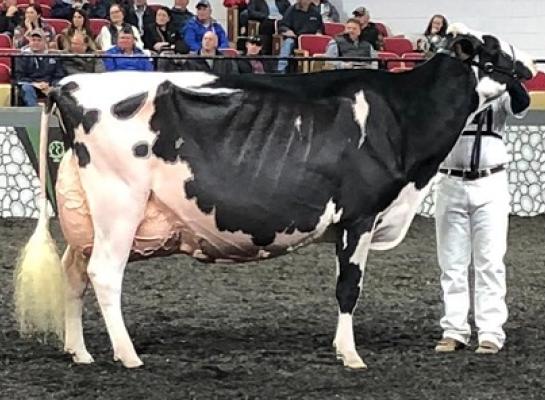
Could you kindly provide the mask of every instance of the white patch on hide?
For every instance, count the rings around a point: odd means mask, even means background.
[[[326,205],[325,209],[319,220],[319,221],[315,229],[315,237],[321,236],[325,231],[329,225],[334,224],[339,222],[342,215],[342,209],[336,212],[336,205],[331,198]]]
[[[351,263],[359,266],[362,273],[364,268],[367,255],[370,247],[371,239],[373,232],[367,232],[361,235],[358,241],[358,243],[354,252],[348,261]]]
[[[476,89],[481,105],[491,100],[500,96],[504,93],[506,89],[506,85],[493,80],[489,77],[485,75],[478,83]]]
[[[361,136],[358,144],[358,148],[361,148],[365,140],[366,134],[366,123],[369,113],[369,105],[365,98],[364,91],[359,91],[355,96],[355,100],[353,104],[354,119],[360,128]]]
[[[348,234],[347,230],[343,230],[343,250],[347,248],[348,244],[347,239],[347,234]]]
[[[406,234],[417,210],[420,204],[429,191],[435,178],[432,178],[428,184],[421,190],[417,190],[413,182],[405,186],[400,192],[398,196],[383,212],[378,215],[377,220],[381,220],[374,230],[371,246],[371,250],[388,250],[396,246],[402,241]]]
[[[302,120],[301,116],[297,116],[297,118],[295,120],[294,125],[297,131],[298,131],[300,135],[301,133]]]

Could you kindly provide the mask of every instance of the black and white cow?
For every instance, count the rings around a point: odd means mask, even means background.
[[[455,144],[466,123],[491,100],[504,92],[507,81],[518,78],[529,79],[536,71],[530,59],[489,35],[482,35],[455,24],[447,54],[439,54],[411,72],[396,74],[371,70],[334,71],[294,76],[238,75],[219,77],[204,73],[118,73],[70,76],[50,96],[51,106],[58,109],[67,140],[73,150],[64,159],[78,162],[70,170],[84,189],[85,205],[60,201],[60,217],[69,246],[63,262],[67,279],[65,318],[65,348],[80,364],[94,361],[84,345],[82,326],[82,297],[89,277],[104,315],[116,358],[129,368],[141,365],[122,319],[120,303],[123,272],[129,257],[142,242],[137,239],[151,201],[167,215],[168,229],[161,231],[165,241],[140,255],[181,252],[209,262],[244,261],[278,256],[321,237],[328,228],[335,237],[338,274],[336,292],[340,314],[333,346],[347,368],[366,367],[355,348],[352,317],[359,295],[368,251],[390,249],[403,239],[419,204],[443,160]],[[86,243],[74,236],[66,216],[69,208],[88,207],[91,224]],[[60,198],[69,198],[65,187],[58,192]]]

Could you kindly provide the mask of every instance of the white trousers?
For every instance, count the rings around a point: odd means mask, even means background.
[[[475,324],[478,330],[479,343],[487,339],[501,348],[505,340],[505,334],[502,327],[507,319],[507,307],[505,301],[506,287],[505,266],[503,260],[506,249],[510,195],[508,191],[507,173],[502,171],[486,177],[471,181],[441,174],[436,193],[436,208],[435,212],[438,260],[441,271],[441,281],[444,305],[444,314],[440,322],[445,338],[452,338],[466,344],[470,341],[471,330],[468,321],[468,314],[470,306],[470,293],[468,275],[470,264],[473,264],[475,276],[474,302]]]

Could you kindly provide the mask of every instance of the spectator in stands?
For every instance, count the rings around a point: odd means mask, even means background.
[[[15,77],[20,88],[24,104],[27,106],[37,106],[38,94],[46,95],[50,89],[54,85],[64,76],[64,71],[60,62],[54,58],[39,56],[46,54],[48,49],[47,34],[42,30],[38,28],[28,32],[27,36],[29,41],[29,46],[22,52],[35,55],[31,57],[18,58],[15,63]]]
[[[111,24],[108,26],[103,26],[97,38],[97,44],[101,50],[108,50],[116,45],[118,33],[127,26],[132,28],[135,44],[138,48],[143,49],[144,45],[142,41],[137,27],[129,24],[125,23],[125,10],[120,4],[113,4],[110,8],[110,18]]]
[[[100,58],[65,58],[61,61],[67,76],[77,73],[91,73],[104,72],[105,68],[103,62]],[[94,46],[93,40],[87,35],[77,31],[70,37],[70,41],[65,51],[68,53],[79,54],[94,54],[94,49],[90,46]]]
[[[263,40],[263,54],[272,54],[272,37],[275,32],[276,26],[276,22],[282,19],[287,10],[290,6],[289,0],[250,0],[248,7],[248,16],[249,20],[260,21],[259,34]]]
[[[373,47],[377,51],[382,49],[383,45],[382,46],[383,39],[382,35],[379,31],[374,23],[370,21],[370,14],[368,10],[364,7],[357,7],[353,12],[353,16],[359,20],[362,32],[361,31],[360,40],[363,41],[370,42]]]
[[[86,11],[79,9],[74,9],[73,14],[71,18],[71,25],[67,28],[62,31],[62,36],[58,44],[59,49],[63,50],[68,48],[72,37],[77,33],[85,35],[94,40],[92,32],[89,26],[89,20]],[[96,46],[93,40],[89,42],[92,51],[96,51]]]
[[[373,46],[368,42],[360,40],[361,28],[359,20],[355,18],[350,18],[345,25],[345,33],[339,35],[334,39],[330,41],[326,52],[326,56],[331,57],[361,57],[374,58],[377,56]],[[328,62],[328,64],[336,68],[366,68],[375,67],[374,62],[337,61],[335,62]]]
[[[424,33],[424,39],[419,39],[417,42],[417,49],[424,52],[429,56],[433,55],[445,42],[446,32],[448,27],[448,23],[446,19],[443,15],[435,14],[430,20],[426,29]]]
[[[137,27],[141,36],[143,36],[145,27],[154,23],[155,21],[155,13],[152,9],[147,6],[147,0],[134,0],[134,5],[128,10],[126,18],[126,22],[132,25]]]
[[[304,34],[317,34],[323,32],[323,23],[321,15],[316,8],[312,4],[312,0],[297,0],[297,2],[288,9],[279,24],[279,30],[284,38],[280,52],[280,56],[289,56],[295,47],[297,36]],[[278,72],[285,73],[288,65],[288,60],[280,60],[278,64]]]
[[[202,38],[202,44],[198,54],[204,57],[201,59],[196,59],[188,60],[183,66],[183,70],[189,70],[211,72],[219,75],[224,74],[238,73],[238,68],[236,62],[230,59],[222,60],[204,58],[207,56],[219,56],[223,55],[218,49],[218,37],[213,31],[207,31]]]
[[[114,3],[113,0],[96,0],[91,6],[89,10],[89,18],[109,19],[109,11],[112,4]]]
[[[15,28],[20,24],[23,17],[22,12],[18,9],[17,4],[17,0],[4,0],[0,8],[0,33],[7,33],[13,36]]]
[[[160,7],[155,14],[155,19],[154,23],[145,26],[143,39],[145,48],[150,50],[156,53],[160,53],[162,49],[174,49],[175,44],[177,37],[177,32],[172,29],[170,24],[171,20],[171,11],[166,7]]]
[[[119,31],[117,39],[117,45],[106,51],[105,54],[110,55],[120,55],[131,56],[138,55],[146,55],[141,49],[136,46],[136,41],[134,27],[127,24]],[[104,58],[104,64],[107,71],[131,70],[146,71],[151,71],[154,69],[152,64],[148,58],[134,57],[118,57],[114,58]]]
[[[87,12],[89,9],[89,5],[87,0],[55,0],[51,10],[51,17],[70,20],[74,10],[83,10]]]
[[[274,72],[275,68],[275,63],[273,63],[268,60],[259,59],[262,50],[263,44],[261,37],[257,36],[252,36],[247,39],[245,45],[246,50],[244,54],[248,57],[255,57],[255,59],[242,59],[238,60],[238,69],[240,73],[254,73],[261,74]]]
[[[20,25],[15,28],[13,42],[15,48],[21,48],[29,44],[29,37],[30,33],[37,29],[42,30],[45,34],[46,44],[50,47],[54,47],[55,30],[42,20],[42,12],[41,7],[37,4],[31,4],[26,8],[23,21],[22,19]]]
[[[186,23],[194,17],[194,14],[187,9],[188,4],[190,0],[175,0],[174,5],[171,9],[171,25],[172,29],[179,33],[181,38],[181,33],[184,28]]]
[[[225,31],[221,25],[211,17],[212,9],[208,0],[198,0],[196,5],[197,15],[186,24],[182,32],[182,35],[191,52],[197,53],[201,48],[203,41],[204,34],[209,31],[215,33],[218,39],[219,48],[228,48],[229,45]]]
[[[328,0],[312,0],[312,2],[318,9],[322,17],[323,22],[336,22],[336,23],[340,22],[340,17],[339,13],[334,5]]]

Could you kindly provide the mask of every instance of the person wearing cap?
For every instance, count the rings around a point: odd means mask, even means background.
[[[329,42],[326,53],[326,57],[359,57],[376,58],[376,52],[370,43],[360,39],[361,31],[359,20],[355,18],[350,18],[345,25],[345,33],[339,35]],[[327,63],[337,69],[358,68],[364,67],[369,68],[374,65],[369,62],[337,61],[333,63],[329,62]]]
[[[213,32],[217,36],[219,48],[228,48],[229,45],[226,33],[222,26],[211,17],[212,10],[209,0],[198,0],[196,5],[197,15],[186,24],[181,33],[185,41],[191,52],[196,53],[201,49],[203,38],[206,32]]]
[[[269,60],[263,60],[259,58],[263,47],[263,42],[260,36],[252,36],[247,39],[245,46],[245,56],[250,57],[254,57],[254,59],[242,59],[238,60],[238,68],[240,73],[255,73],[257,74],[270,73],[274,71],[274,65],[267,61]]]
[[[281,47],[279,56],[284,57],[289,56],[295,47],[297,37],[302,34],[318,34],[324,31],[322,18],[316,7],[312,5],[312,0],[297,0],[297,2],[288,9],[279,24],[279,32],[283,35],[284,39]],[[278,63],[278,72],[285,73],[289,61],[281,59]]]
[[[45,32],[40,29],[34,29],[28,33],[29,45],[23,52],[25,54],[33,54],[33,57],[26,57],[17,59],[15,63],[15,77],[20,88],[23,102],[27,106],[37,106],[38,95],[46,95],[52,86],[56,84],[65,74],[60,62],[54,58],[41,56],[47,53],[47,37]]]
[[[144,51],[137,47],[135,43],[134,31],[130,25],[126,25],[118,34],[117,45],[111,48],[104,53],[107,55],[119,55],[115,58],[104,58],[104,64],[107,71],[131,70],[140,71],[153,71],[153,65],[148,58],[136,57],[129,57],[134,55],[145,55]],[[118,57],[121,55],[128,56],[128,57]]]
[[[378,51],[382,49],[382,43],[383,39],[382,35],[374,23],[370,21],[370,14],[368,10],[364,7],[358,7],[352,13],[355,18],[359,20],[361,28],[360,40],[368,42],[372,45],[374,49]]]
[[[219,75],[223,75],[235,73],[238,73],[238,67],[235,61],[231,59],[218,59],[206,58],[213,56],[222,56],[223,54],[218,49],[218,37],[213,31],[206,31],[202,40],[202,44],[197,54],[198,54],[204,57],[197,59],[188,59],[182,68],[183,70],[200,71],[211,72]]]
[[[281,20],[290,6],[291,6],[289,0],[250,0],[248,7],[248,16],[249,20],[260,21],[259,34],[262,38],[263,42],[263,54],[272,54],[272,37],[276,30],[276,21]]]

